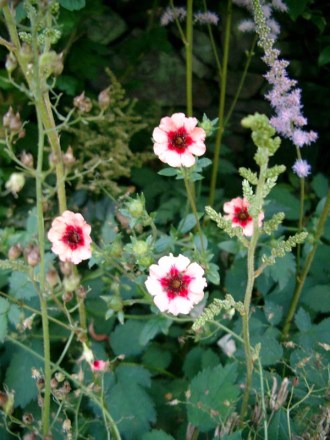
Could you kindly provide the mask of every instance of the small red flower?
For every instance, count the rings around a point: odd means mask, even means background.
[[[246,198],[237,197],[228,202],[224,204],[224,212],[229,215],[224,215],[224,218],[232,221],[232,227],[242,227],[244,236],[252,236],[253,232],[253,220],[248,211],[249,204]],[[258,226],[261,227],[264,216],[263,212],[259,214],[258,221]]]
[[[60,260],[64,262],[71,262],[74,264],[78,264],[83,260],[91,258],[91,250],[90,245],[92,241],[90,237],[91,226],[87,224],[82,215],[78,213],[74,213],[70,211],[66,211],[60,216],[55,218],[52,223],[52,226],[48,233],[48,238],[52,243],[52,251],[59,256]]]
[[[189,259],[182,255],[175,257],[171,254],[168,256],[164,256],[158,261],[158,265],[154,264],[149,267],[149,276],[145,283],[147,289],[154,298],[154,302],[161,312],[167,311],[176,316],[180,313],[184,314],[188,314],[194,306],[202,300],[204,296],[204,289],[206,286],[206,279],[203,277],[204,271],[200,265],[196,263],[191,263]]]
[[[195,156],[200,156],[204,154],[206,150],[204,142],[206,134],[204,129],[197,127],[198,119],[191,117],[187,117],[182,113],[176,113],[169,117],[162,118],[159,126],[153,130],[154,151],[161,161],[173,167],[191,167],[195,162]]]
[[[107,371],[109,367],[109,362],[107,361],[99,360],[95,360],[91,363],[91,367],[92,371],[97,372],[102,372]]]

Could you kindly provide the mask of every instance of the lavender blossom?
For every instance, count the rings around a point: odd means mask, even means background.
[[[219,21],[219,18],[217,14],[209,11],[205,11],[207,12],[199,12],[194,14],[194,18],[195,22],[202,25],[206,24],[217,25]]]
[[[269,120],[278,133],[284,137],[290,139],[294,145],[300,148],[305,145],[309,145],[317,140],[317,134],[313,131],[306,132],[302,129],[307,123],[307,119],[302,115],[301,90],[295,87],[297,83],[295,80],[290,79],[286,70],[290,62],[279,58],[280,54],[279,50],[273,48],[274,41],[271,37],[271,31],[269,27],[260,4],[259,0],[253,0],[254,17],[257,32],[259,36],[259,46],[263,48],[265,54],[263,60],[270,68],[269,72],[264,76],[272,87],[265,96],[275,111],[275,115]]]
[[[286,11],[287,7],[282,0],[273,0],[270,2],[266,3],[265,0],[260,0],[260,6],[266,21],[266,23],[270,30],[270,37],[275,41],[280,32],[280,27],[276,20],[272,17],[273,13],[273,10],[278,10],[282,12]],[[255,31],[255,22],[251,19],[245,19],[240,22],[238,28],[242,32],[248,32]],[[252,0],[233,0],[233,3],[248,10],[253,15],[253,11]]]
[[[186,9],[182,7],[177,7],[171,8],[173,7],[167,7],[161,17],[160,22],[162,26],[166,26],[173,22],[177,19],[177,20],[182,21],[185,19],[186,15]]]
[[[297,159],[295,163],[292,168],[295,173],[296,173],[298,177],[303,178],[307,177],[310,173],[311,171],[311,167],[309,163],[305,160],[301,159]]]

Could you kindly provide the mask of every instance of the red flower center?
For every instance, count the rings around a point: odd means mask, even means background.
[[[79,247],[84,245],[84,238],[82,228],[78,226],[67,225],[66,228],[65,232],[63,236],[62,241],[67,244],[70,248],[71,250],[75,250]]]
[[[188,134],[185,128],[181,127],[175,131],[168,132],[168,146],[169,150],[175,151],[180,154],[184,153],[185,149],[194,142],[193,141],[192,139]]]
[[[252,220],[252,217],[250,216],[246,207],[237,207],[236,209],[235,207],[234,221],[244,227],[244,226]]]
[[[175,298],[176,296],[187,297],[189,292],[188,287],[193,278],[190,275],[186,275],[181,272],[174,266],[172,266],[168,274],[164,277],[160,279],[160,283],[167,294],[169,299]]]

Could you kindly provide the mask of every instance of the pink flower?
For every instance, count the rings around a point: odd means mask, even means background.
[[[109,362],[107,361],[99,360],[95,360],[90,364],[91,366],[92,371],[97,372],[102,372],[107,371],[109,366]]]
[[[154,151],[161,161],[173,167],[190,167],[195,164],[195,159],[194,155],[199,156],[203,155],[207,149],[204,143],[206,134],[203,128],[196,127],[198,122],[196,118],[192,117],[187,117],[182,113],[176,113],[169,117],[165,117],[161,119],[160,125],[153,130]]]
[[[232,227],[242,227],[244,236],[252,236],[253,232],[253,220],[248,211],[249,204],[246,198],[237,197],[228,202],[224,203],[224,211],[229,215],[225,215],[224,218],[232,221]],[[260,227],[264,218],[264,213],[260,213],[258,219],[258,226]]]
[[[182,255],[175,257],[172,254],[159,258],[158,265],[154,264],[149,267],[149,276],[145,283],[147,290],[154,298],[154,302],[161,312],[167,311],[175,316],[180,313],[187,314],[191,311],[195,304],[199,303],[203,299],[204,295],[203,289],[207,286],[205,278],[203,277],[204,271],[200,265],[194,262],[192,264],[189,259]]]
[[[48,233],[48,238],[52,244],[52,251],[59,256],[60,260],[64,262],[71,262],[75,264],[79,264],[83,260],[91,258],[91,250],[90,245],[92,241],[90,237],[91,226],[86,223],[82,215],[78,213],[74,213],[70,211],[66,211],[60,216],[55,218],[52,223],[52,226]]]

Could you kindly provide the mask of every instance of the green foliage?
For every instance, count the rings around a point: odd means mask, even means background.
[[[236,401],[239,395],[239,387],[235,384],[237,377],[237,370],[235,364],[229,364],[223,368],[221,365],[213,368],[207,368],[197,375],[192,381],[189,388],[188,409],[188,418],[191,423],[199,428],[202,432],[206,432],[218,425],[220,421],[226,419],[235,407]]]

